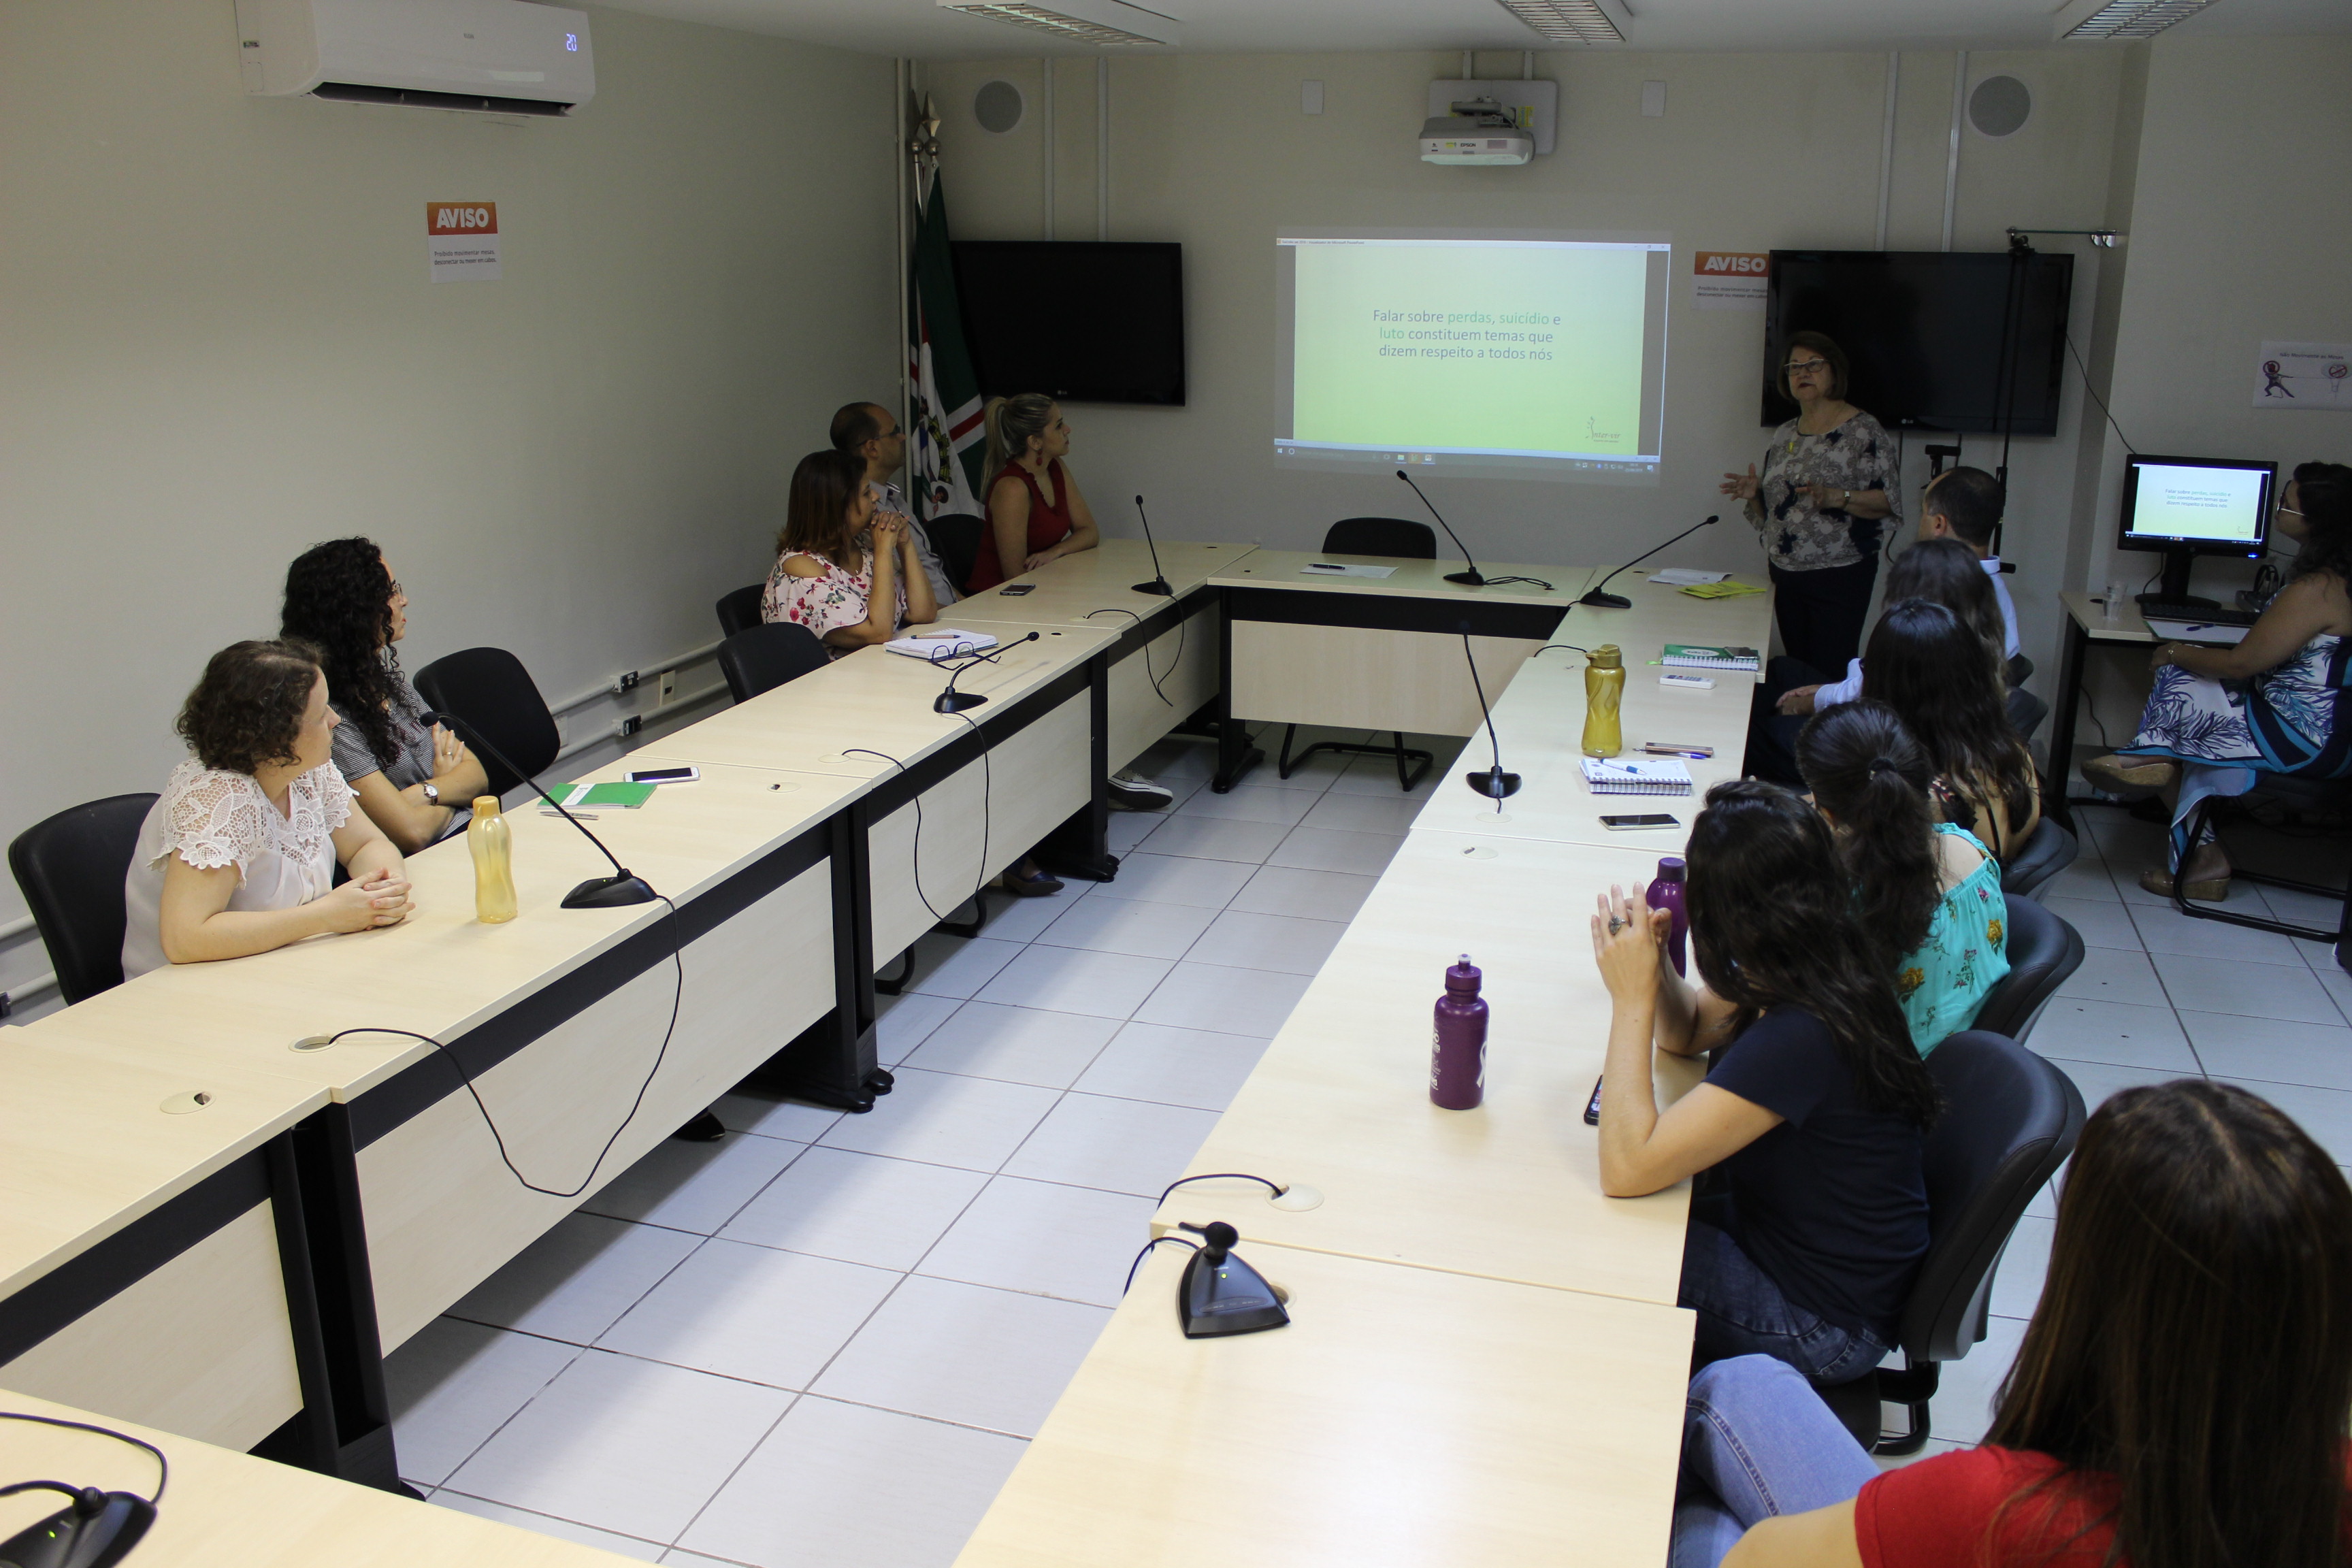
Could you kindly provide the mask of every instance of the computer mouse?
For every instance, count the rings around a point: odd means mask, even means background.
[[[98,1492],[93,1489],[84,1493],[81,1500],[0,1543],[0,1568],[109,1568],[121,1561],[137,1545],[155,1518],[155,1508],[146,1500],[127,1492]]]

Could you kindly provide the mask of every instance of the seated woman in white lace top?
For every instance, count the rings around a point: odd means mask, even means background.
[[[127,925],[122,957],[126,979],[172,963],[203,962],[260,953],[318,934],[398,924],[411,910],[401,854],[372,821],[352,810],[352,791],[331,759],[335,716],[314,649],[296,641],[247,641],[215,654],[184,708],[177,727],[196,755],[179,766],[144,822],[125,884]],[[340,889],[330,886],[339,859],[352,879]]]
[[[819,636],[834,658],[860,647],[887,642],[907,625],[929,623],[938,617],[938,604],[911,531],[896,514],[877,514],[863,461],[848,454],[829,450],[812,454],[799,463],[789,487],[786,524],[778,539],[779,555],[762,595],[762,620],[805,626]]]

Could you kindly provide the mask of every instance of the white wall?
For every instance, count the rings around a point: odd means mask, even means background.
[[[7,550],[0,620],[0,837],[83,798],[158,787],[182,750],[170,722],[207,654],[239,637],[272,635],[286,562],[316,540],[362,531],[380,541],[412,597],[409,666],[481,642],[518,651],[552,702],[715,639],[714,598],[764,574],[786,477],[842,400],[891,395],[897,331],[890,61],[613,11],[593,13],[599,95],[572,120],[518,123],[446,112],[247,98],[240,89],[231,0],[9,0],[0,14],[0,507]],[[436,286],[427,281],[422,211],[430,200],[497,201],[506,251],[502,281]],[[47,968],[37,942],[0,963],[0,984]],[[708,664],[683,678],[682,695],[717,682]],[[0,891],[0,921],[22,910],[13,882]],[[609,707],[583,715],[584,733],[614,722]]]
[[[1394,480],[1274,469],[1274,235],[1280,225],[1474,226],[1668,231],[1685,269],[1690,251],[1874,245],[1886,69],[1884,54],[1644,55],[1539,54],[1536,73],[1562,84],[1559,152],[1517,169],[1440,168],[1419,163],[1413,147],[1430,79],[1459,76],[1460,55],[1184,56],[1112,62],[1110,237],[1181,241],[1187,248],[1190,406],[1180,410],[1074,406],[1074,466],[1111,532],[1134,532],[1128,495],[1148,493],[1156,526],[1180,538],[1250,538],[1305,549],[1333,519],[1358,512],[1418,516]],[[1437,499],[1485,558],[1613,565],[1721,506],[1720,474],[1761,456],[1757,405],[1762,314],[1695,311],[1679,274],[1673,303],[1663,484],[1651,491],[1549,482],[1448,480]],[[2106,207],[2123,51],[2077,48],[1971,55],[1967,79],[2011,71],[2030,84],[2038,106],[2025,129],[2000,142],[1965,131],[1954,241],[1959,249],[2001,249],[2006,226],[2092,228]],[[1037,60],[927,67],[942,116],[943,170],[958,235],[981,239],[1042,235]],[[2016,440],[2009,545],[2029,647],[2047,668],[2075,489],[2080,380],[2069,372],[2061,437]],[[1939,246],[1955,56],[1924,51],[1903,56],[1889,246],[1930,250]],[[1056,235],[1095,237],[1095,78],[1089,62],[1056,67]],[[1761,548],[1735,512],[1660,562],[1756,569]],[[971,114],[972,90],[1001,75],[1031,94],[1031,118],[1003,137],[982,132]],[[2101,263],[2084,250],[2077,269],[2076,321],[2089,321]],[[1643,81],[1669,84],[1664,118],[1639,114]],[[1325,82],[1326,112],[1301,113],[1299,82]],[[1517,54],[1481,57],[1485,72],[1517,74]],[[1966,460],[1993,465],[1997,443],[1970,439]],[[1910,482],[1927,477],[1915,438]]]

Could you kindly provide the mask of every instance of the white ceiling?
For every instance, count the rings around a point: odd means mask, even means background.
[[[2049,46],[2059,0],[1602,0],[1617,16],[1629,49],[1726,51],[1881,49],[1896,47],[1984,48]],[[1149,0],[1150,6],[1183,21],[1185,52],[1309,53],[1475,48],[1507,50],[1543,47],[1542,41],[1492,0]],[[941,9],[934,0],[600,0],[614,8],[736,28],[871,53],[944,60],[1099,52],[1025,28]],[[2167,32],[2166,37],[2352,33],[2352,5],[2344,0],[2219,0],[2210,9]]]

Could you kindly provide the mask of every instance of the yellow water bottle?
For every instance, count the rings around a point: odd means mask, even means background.
[[[1582,734],[1582,750],[1585,755],[1597,758],[1615,757],[1622,749],[1620,710],[1624,674],[1620,649],[1616,645],[1601,645],[1591,651],[1585,675],[1587,710]]]
[[[494,795],[482,795],[473,801],[473,816],[466,833],[477,876],[477,914],[481,923],[500,923],[515,919],[519,911],[518,897],[512,875],[510,830],[500,811],[499,798]]]

